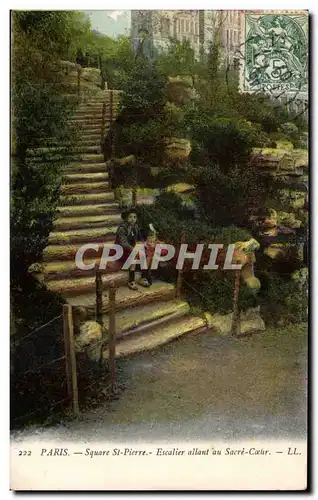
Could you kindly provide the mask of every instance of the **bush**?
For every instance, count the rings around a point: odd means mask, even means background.
[[[178,194],[165,192],[158,196],[153,206],[139,206],[141,227],[146,227],[151,221],[158,232],[158,236],[161,241],[178,246],[180,242],[181,233],[185,232],[186,236],[185,241],[189,247],[194,246],[198,243],[222,243],[226,246],[237,241],[245,241],[251,238],[251,234],[247,231],[233,226],[227,227],[214,227],[203,221],[194,218],[193,210],[186,207]],[[210,271],[199,270],[184,272],[185,285],[187,297],[192,305],[211,312],[217,311],[223,313],[229,312],[233,310],[234,273],[230,271]],[[245,285],[242,285],[240,297],[240,308],[245,309],[255,305],[255,298]],[[177,276],[171,262],[169,273],[169,278]]]
[[[210,271],[198,270],[199,271],[188,273],[185,277],[185,285],[186,293],[190,303],[204,311],[212,313],[227,314],[233,311],[234,289],[235,276],[233,271],[211,270]],[[239,297],[239,309],[243,311],[249,308],[256,306],[256,297],[246,285],[241,283]]]
[[[265,281],[261,276],[262,287],[260,294],[261,312],[267,324],[271,324],[278,325],[282,323],[300,323],[308,320],[308,290],[307,285],[301,286],[296,282],[289,278],[285,279],[277,275],[267,274]]]
[[[151,221],[157,229],[159,237],[167,243],[176,244],[180,243],[180,237],[182,232],[186,232],[186,242],[190,245],[202,242],[209,243],[214,242],[227,244],[252,238],[249,231],[234,226],[224,227],[217,225],[214,226],[204,220],[195,218],[195,210],[186,206],[179,194],[172,192],[165,192],[156,198],[155,202],[152,206],[144,205],[139,205],[140,214],[140,218],[142,225],[148,225]]]
[[[11,194],[11,260],[12,280],[18,287],[25,278],[25,274],[30,264],[39,259],[52,226],[53,217],[58,204],[62,167],[69,159],[76,136],[75,130],[70,129],[67,121],[76,103],[64,95],[71,90],[64,84],[64,76],[60,60],[74,53],[80,34],[84,34],[87,27],[86,21],[77,12],[55,11],[20,11],[13,13],[12,25],[13,31],[12,66],[13,84],[12,88],[13,148]],[[39,162],[29,154],[39,146],[66,144],[58,154],[51,153],[49,148]]]

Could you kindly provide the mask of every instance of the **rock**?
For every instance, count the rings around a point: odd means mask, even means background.
[[[265,324],[260,314],[260,306],[248,309],[246,312],[242,312],[240,316],[241,321],[240,328],[240,334],[248,334],[257,331],[265,331],[266,329]]]
[[[34,263],[28,268],[28,272],[31,274],[38,274],[42,273],[43,269],[43,263]]]
[[[266,329],[265,324],[260,314],[260,307],[258,307],[249,309],[245,312],[241,312],[240,317],[240,334],[249,334],[258,331],[263,331]],[[206,311],[204,314],[208,327],[212,328],[217,334],[222,336],[226,336],[231,334],[232,322],[232,313],[224,315],[215,314],[213,315]]]
[[[75,338],[75,348],[77,352],[81,351],[85,348],[92,345],[98,343],[102,338],[102,329],[99,323],[92,321],[87,321],[82,323],[80,327],[80,331],[79,335]]]
[[[182,160],[187,159],[191,151],[191,143],[189,140],[185,139],[175,138],[165,140],[167,144],[165,148],[165,152],[168,157],[172,159],[178,159]]]
[[[278,235],[278,231],[276,227],[274,228],[273,228],[261,231],[260,235],[263,236],[267,236],[276,237]]]
[[[295,214],[294,213],[280,212],[278,214],[278,222],[283,224],[287,227],[294,229],[301,227],[302,223],[301,221],[295,218]]]
[[[115,165],[123,166],[126,165],[132,165],[135,163],[136,159],[137,158],[133,155],[130,155],[125,157],[119,158],[113,158],[113,161]]]
[[[264,254],[274,260],[278,259],[279,260],[283,260],[287,259],[290,255],[290,251],[288,247],[285,246],[287,245],[276,243],[278,244],[273,244],[268,246],[264,251]]]
[[[193,88],[192,79],[191,77],[183,76],[178,76],[174,77],[169,77],[169,80],[167,84],[167,94],[168,100],[176,104],[180,105],[184,105],[188,103],[196,98],[196,93]]]
[[[250,272],[248,268],[246,268],[242,270],[242,278],[245,283],[247,286],[249,288],[255,292],[256,292],[261,289],[261,284],[259,279],[253,275],[250,275]]]
[[[95,68],[82,68],[80,76],[81,80],[83,80],[94,84],[99,87],[100,87],[101,83],[101,74],[99,69]]]
[[[241,274],[241,278],[248,287],[255,292],[259,290],[261,286],[260,281],[255,277],[254,272],[254,264],[256,260],[254,252],[260,248],[260,244],[253,238],[245,242],[235,242],[235,250],[233,258],[233,262],[242,264]]]
[[[76,306],[72,308],[73,318],[73,322],[75,327],[80,328],[81,323],[87,318],[87,311],[85,307],[83,306]]]
[[[208,327],[214,330],[218,335],[225,336],[230,335],[231,331],[232,321],[232,313],[227,314],[225,315],[215,314],[211,315],[210,313],[206,312],[204,315],[206,319]]]
[[[308,279],[309,275],[308,272],[308,268],[307,267],[305,268],[301,268],[301,269],[294,272],[291,277],[294,281],[302,287],[306,285],[307,287],[308,283]]]

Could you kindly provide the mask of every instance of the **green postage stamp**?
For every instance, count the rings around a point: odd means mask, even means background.
[[[291,92],[307,92],[308,84],[308,11],[246,11],[244,17],[240,52],[245,62],[241,66],[241,90],[247,92],[268,92],[272,93]]]

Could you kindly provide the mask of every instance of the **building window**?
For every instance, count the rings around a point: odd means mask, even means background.
[[[160,31],[162,36],[168,37],[170,33],[170,20],[167,18],[162,18],[160,21]]]
[[[189,34],[190,30],[190,22],[188,19],[186,22],[186,32],[188,32]]]

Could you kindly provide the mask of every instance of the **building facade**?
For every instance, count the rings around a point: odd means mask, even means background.
[[[235,54],[238,49],[240,44],[241,22],[241,11],[177,10],[136,10],[131,12],[131,34],[134,48],[139,44],[140,30],[146,29],[155,50],[163,50],[168,47],[171,38],[181,41],[188,40],[197,57],[207,52],[210,45],[217,37],[221,48],[224,60],[233,65],[235,58]]]

